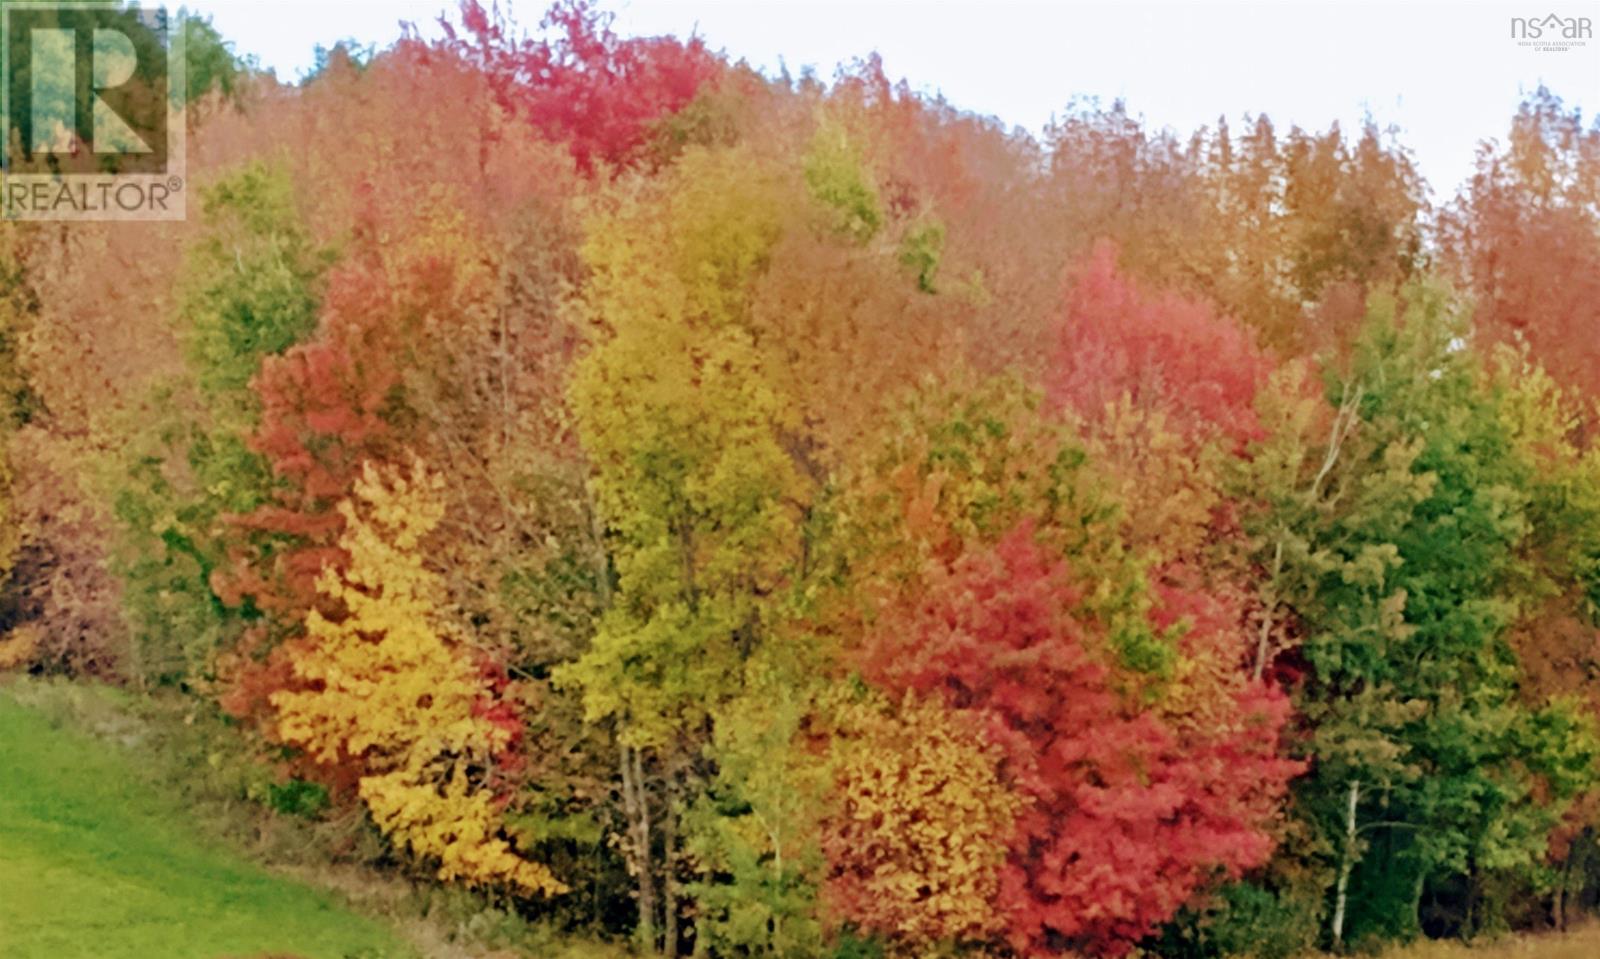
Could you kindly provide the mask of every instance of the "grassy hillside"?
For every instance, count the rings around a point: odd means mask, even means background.
[[[179,804],[150,787],[130,766],[130,759],[107,744],[52,725],[38,713],[20,705],[0,687],[0,953],[12,959],[190,959],[286,953],[312,958],[411,956],[412,952],[381,925],[337,907],[324,893],[276,876],[193,833]]]

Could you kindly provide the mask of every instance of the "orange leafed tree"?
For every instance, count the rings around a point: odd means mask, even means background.
[[[1003,929],[1002,917],[993,909],[1008,837],[1023,800],[999,781],[999,751],[986,740],[982,728],[933,698],[919,699],[909,692],[895,710],[875,700],[853,706],[835,720],[845,732],[837,745],[836,810],[823,827],[822,848],[831,867],[822,892],[833,916],[912,950],[928,944],[988,940]]]
[[[1520,107],[1504,145],[1489,144],[1480,151],[1477,170],[1461,195],[1441,216],[1441,237],[1445,263],[1476,296],[1475,333],[1486,343],[1525,343],[1534,359],[1566,386],[1600,398],[1600,122],[1585,126],[1580,114],[1543,87]]]

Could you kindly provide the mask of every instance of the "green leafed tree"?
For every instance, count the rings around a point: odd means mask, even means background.
[[[204,231],[187,252],[175,324],[187,361],[183,373],[162,379],[126,418],[128,439],[118,475],[112,478],[123,532],[117,565],[126,585],[125,597],[142,675],[151,681],[185,677],[203,669],[215,648],[240,625],[241,611],[227,609],[213,591],[211,574],[225,560],[228,534],[222,517],[252,511],[264,501],[273,481],[265,462],[246,442],[260,419],[259,401],[249,386],[263,357],[281,353],[313,330],[318,306],[320,279],[331,257],[313,243],[300,223],[289,178],[281,168],[254,162],[216,182],[203,194]]]
[[[1298,788],[1297,808],[1323,836],[1329,886],[1329,938],[1335,946],[1367,936],[1406,936],[1418,931],[1424,897],[1459,899],[1461,914],[1453,920],[1471,930],[1484,920],[1477,904],[1487,875],[1532,866],[1541,858],[1550,827],[1593,764],[1594,739],[1567,709],[1530,707],[1518,698],[1519,666],[1509,633],[1529,599],[1527,553],[1532,528],[1531,469],[1502,426],[1503,399],[1465,346],[1463,309],[1441,289],[1414,284],[1401,300],[1375,299],[1348,371],[1331,376],[1321,404],[1288,385],[1265,403],[1272,434],[1252,458],[1253,486],[1267,506],[1254,520],[1270,597],[1282,603],[1298,646],[1278,656],[1278,667],[1296,680],[1297,704],[1313,726],[1305,745],[1314,767]]]

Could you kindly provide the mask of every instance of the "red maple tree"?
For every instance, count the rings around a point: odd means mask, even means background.
[[[597,10],[591,0],[565,0],[549,9],[540,26],[555,33],[551,40],[519,36],[497,7],[487,9],[477,0],[464,0],[460,8],[461,30],[443,20],[448,43],[487,73],[504,107],[521,116],[550,140],[567,144],[580,171],[593,174],[599,165],[620,166],[629,161],[649,137],[656,122],[686,106],[706,84],[723,74],[724,64],[695,36],[685,42],[671,36],[619,38],[610,28],[612,17]]]
[[[1287,782],[1301,766],[1280,756],[1279,735],[1289,711],[1284,696],[1257,683],[1234,696],[1225,723],[1182,729],[1123,690],[1105,659],[1108,625],[1090,609],[1091,583],[1077,581],[1067,563],[1046,555],[1026,521],[993,547],[970,551],[930,583],[918,601],[882,622],[864,649],[864,672],[882,687],[940,695],[951,708],[969,711],[1002,750],[1004,777],[1029,801],[1018,816],[1001,876],[999,906],[1007,916],[1007,939],[1026,955],[1048,955],[1070,950],[1109,956],[1123,955],[1217,876],[1237,876],[1267,861],[1274,844],[1266,828],[1279,808]]]
[[[1188,434],[1220,434],[1241,445],[1260,436],[1261,428],[1252,404],[1273,363],[1248,329],[1203,302],[1172,294],[1151,296],[1118,271],[1116,246],[1102,241],[1087,260],[1073,271],[1056,337],[1056,347],[1046,387],[1049,400],[1093,419],[1126,392],[1136,405],[1162,408],[1172,423]]]

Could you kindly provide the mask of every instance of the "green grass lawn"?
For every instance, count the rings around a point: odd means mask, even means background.
[[[12,959],[209,959],[279,954],[332,959],[414,955],[385,926],[340,908],[324,893],[279,877],[195,833],[180,805],[151,787],[113,746],[51,725],[43,716],[17,703],[0,687],[0,955]]]

